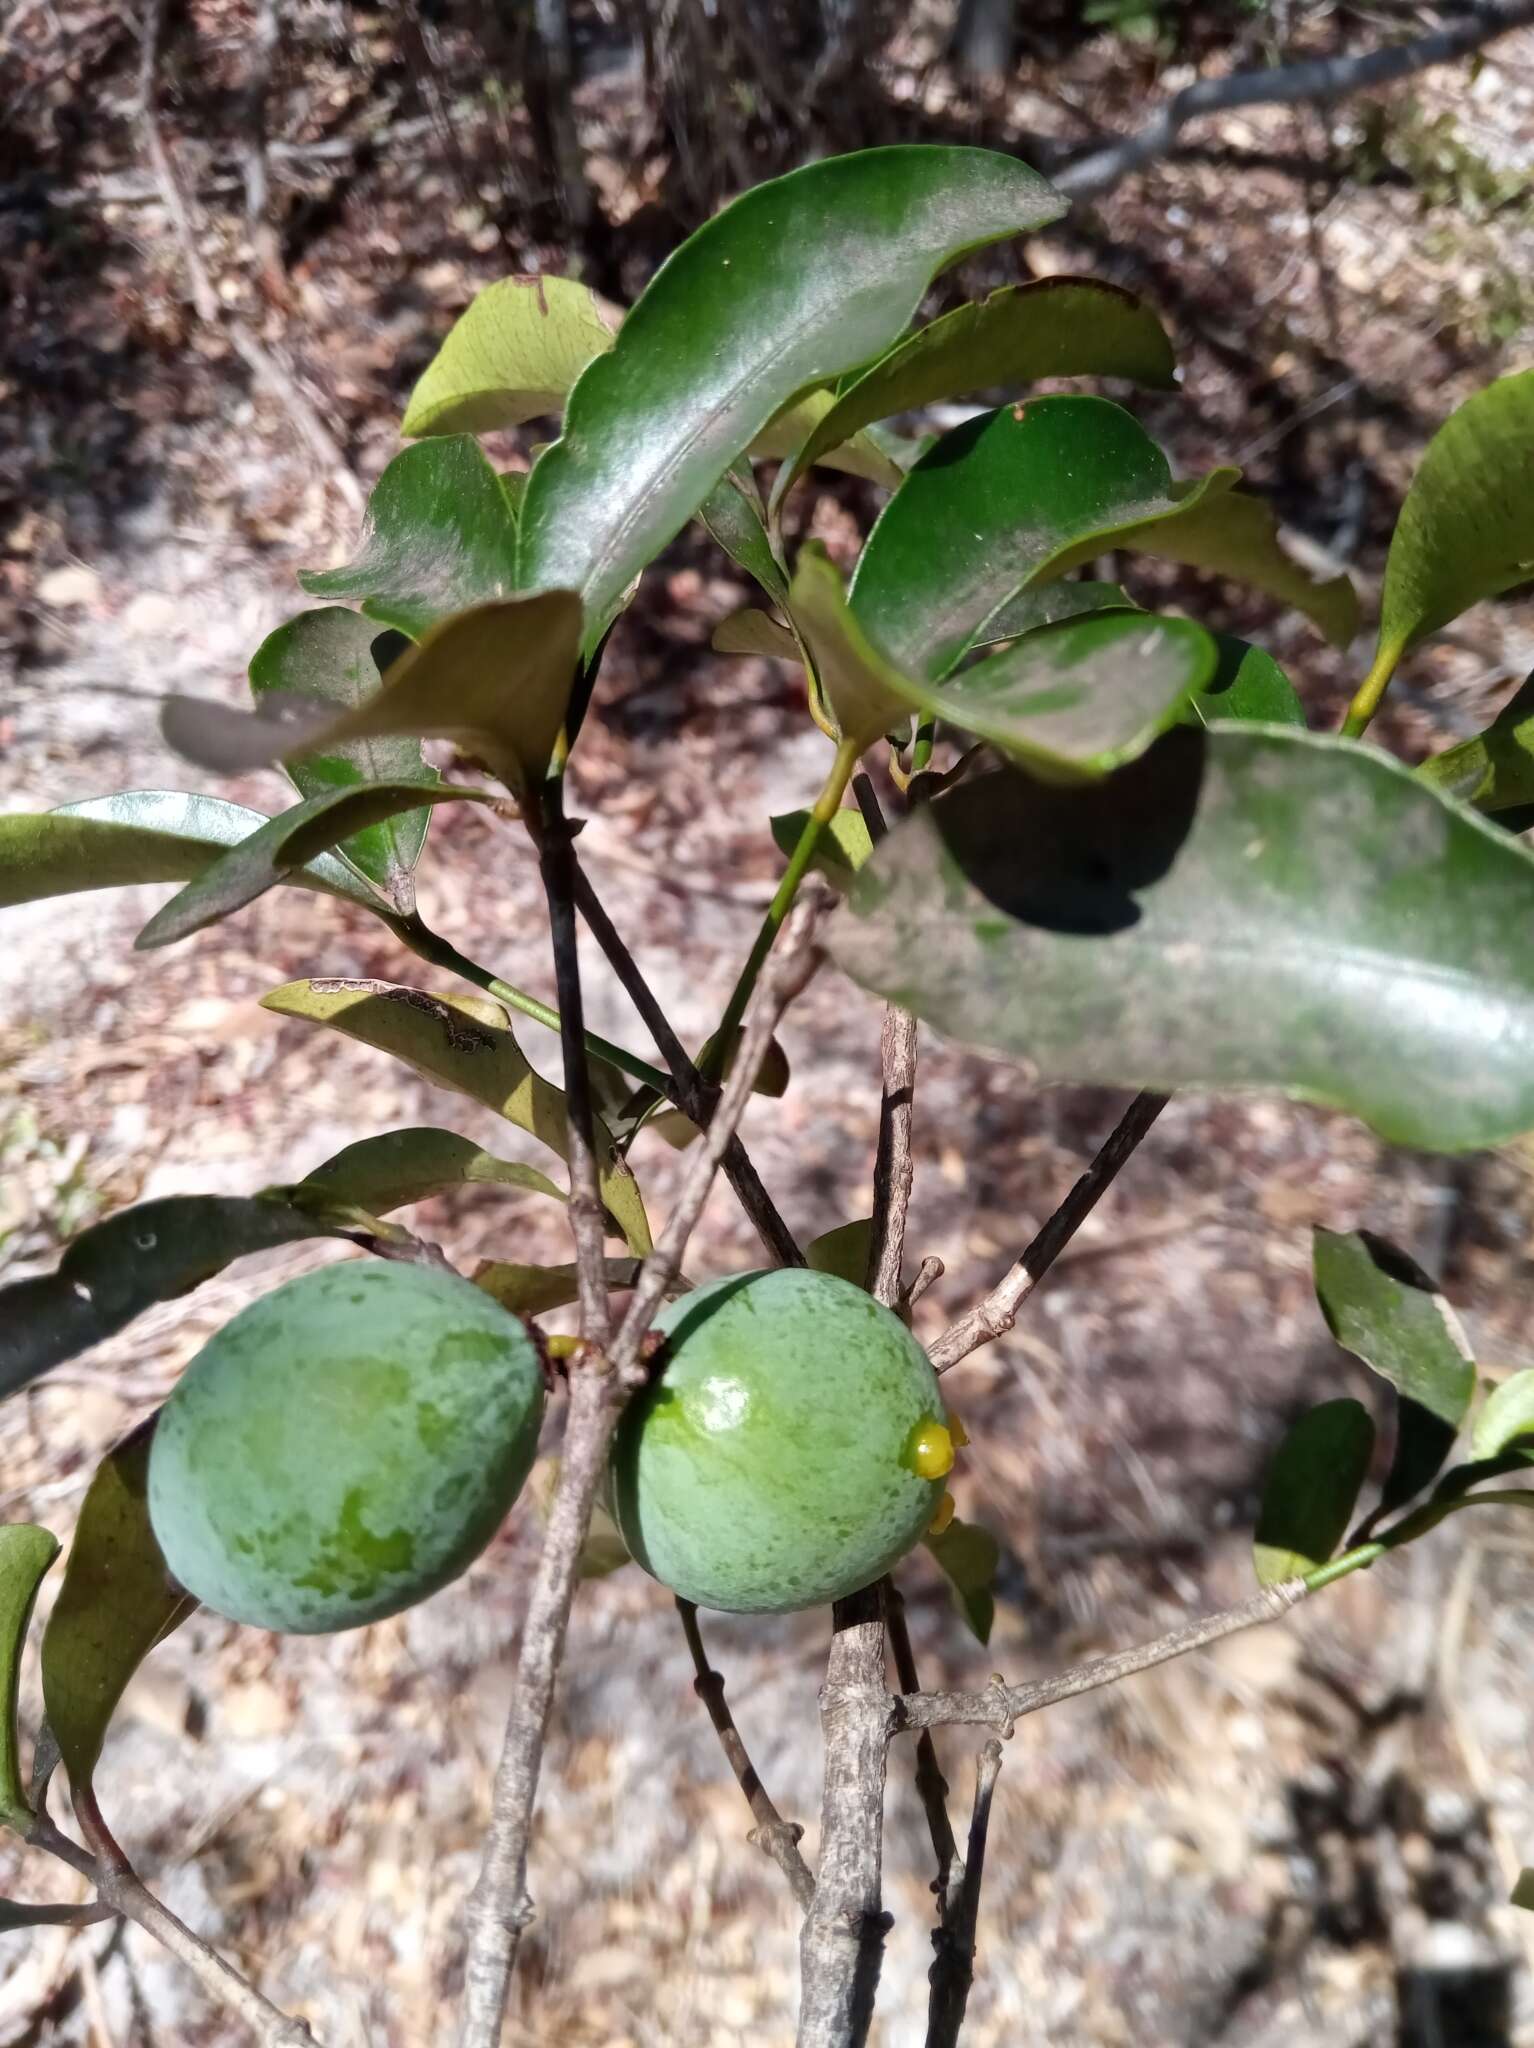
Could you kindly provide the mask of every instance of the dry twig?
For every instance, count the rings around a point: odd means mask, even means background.
[[[917,1735],[915,1782],[925,1813],[938,1866],[932,1889],[938,1902],[939,1923],[932,1936],[936,1953],[932,1974],[935,1985],[938,1971],[944,1967],[950,1936],[950,1922],[958,1903],[965,1872],[950,1821],[947,1803],[949,1787],[941,1769],[930,1730]],[[919,1692],[919,1678],[906,1622],[904,1597],[890,1580],[885,1593],[886,1622],[899,1686],[903,1695]]]
[[[976,1784],[965,1862],[959,1867],[962,1875],[955,1904],[946,1918],[931,1974],[927,2048],[957,2048],[973,1977],[978,1910],[991,1802],[1002,1759],[1002,1744],[993,1737],[983,1744],[976,1761]]]
[[[698,1624],[696,1604],[677,1596],[675,1603],[695,1666],[695,1692],[705,1705],[727,1759],[747,1800],[755,1824],[749,1838],[781,1869],[802,1912],[808,1910],[814,1894],[815,1880],[798,1847],[803,1831],[799,1824],[785,1822],[758,1775],[735,1723],[726,1698],[724,1675],[710,1666]]]
[[[1013,1328],[1020,1308],[1099,1201],[1160,1114],[1169,1098],[1148,1092],[1136,1097],[1082,1176],[997,1287],[984,1300],[945,1330],[928,1350],[935,1371],[942,1373],[977,1349]]]

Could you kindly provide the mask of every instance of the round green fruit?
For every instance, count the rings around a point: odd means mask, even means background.
[[[936,1378],[924,1353],[898,1318],[848,1281],[805,1269],[785,1269],[717,1280],[666,1306],[654,1326],[666,1338],[658,1377],[625,1412],[614,1443],[610,1487],[616,1519],[634,1557],[663,1584],[697,1604],[733,1612],[795,1611],[847,1595],[876,1579],[921,1538],[938,1506],[951,1453]]]
[[[484,1548],[518,1493],[533,1462],[544,1404],[544,1380],[537,1350],[526,1329],[483,1292],[454,1275],[404,1264],[345,1262],[300,1277],[257,1301],[219,1331],[191,1364],[161,1412],[151,1450],[148,1495],[152,1525],[171,1572],[197,1599],[228,1618],[283,1632],[324,1633],[370,1623],[420,1601],[459,1574]]]

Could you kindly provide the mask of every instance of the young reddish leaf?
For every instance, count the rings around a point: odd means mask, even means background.
[[[981,1645],[988,1643],[994,1622],[994,1586],[1001,1555],[999,1540],[986,1528],[954,1518],[942,1531],[927,1534],[923,1544],[948,1579],[957,1609]]]
[[[133,791],[71,804],[46,813],[0,816],[0,907],[66,894],[144,883],[191,880],[269,821],[263,813],[213,797],[166,791]],[[323,853],[303,867],[286,873],[281,879],[378,910],[384,907],[374,892],[339,859]]]
[[[17,1716],[21,1660],[37,1591],[61,1547],[50,1531],[34,1525],[14,1524],[0,1527],[0,1823],[23,1832],[33,1817],[20,1764]]]
[[[359,552],[349,564],[328,571],[300,573],[299,583],[310,595],[357,601],[367,615],[416,639],[445,618],[515,593],[516,520],[498,476],[470,435],[425,441],[399,454],[382,473],[369,499]]]
[[[353,708],[378,692],[382,678],[374,643],[392,639],[364,617],[343,608],[327,607],[302,613],[268,635],[248,665],[251,690],[257,701],[276,690],[291,699],[311,699],[339,712]],[[438,773],[424,762],[419,740],[395,737],[357,741],[332,753],[303,756],[289,764],[289,776],[304,799],[363,783],[438,783]],[[430,813],[424,806],[355,833],[339,849],[340,854],[386,894],[401,915],[414,911],[413,872],[425,841]]]
[[[301,1208],[312,1199],[350,1204],[377,1216],[465,1185],[501,1185],[564,1200],[563,1190],[531,1166],[499,1159],[456,1133],[429,1126],[394,1131],[358,1141],[342,1149],[289,1190],[289,1198]]]
[[[1376,749],[1318,734],[1225,725],[1169,732],[1141,759],[1101,783],[1057,789],[1010,769],[970,778],[897,826],[876,850],[827,936],[834,958],[855,979],[963,1042],[1028,1061],[1041,1078],[1153,1088],[1272,1089],[1357,1113],[1393,1142],[1446,1151],[1491,1145],[1534,1125],[1534,963],[1523,935],[1534,925],[1534,856],[1516,841],[1432,792]]]
[[[175,1196],[126,1209],[93,1226],[68,1245],[55,1272],[0,1288],[0,1395],[11,1393],[56,1365],[106,1339],[156,1303],[184,1295],[241,1257],[306,1239],[347,1234],[344,1229],[294,1208],[278,1193],[253,1197]]]
[[[146,1502],[148,1464],[155,1417],[151,1417],[101,1462],[82,1505],[60,1591],[42,1640],[42,1682],[48,1721],[75,1794],[89,1790],[109,1725],[124,1689],[148,1653],[190,1613],[197,1603],[171,1578],[150,1524]]]
[[[521,587],[576,589],[592,622],[605,620],[627,586],[681,529],[726,471],[789,401],[874,356],[899,337],[935,273],[967,251],[1058,218],[1064,204],[1038,176],[1011,157],[972,148],[897,146],[823,160],[753,189],[706,223],[668,259],[624,321],[612,350],[592,361],[570,395],[563,436],[536,464],[523,505],[519,559]]]
[[[539,1139],[561,1158],[567,1157],[568,1131],[565,1094],[530,1067],[499,1005],[483,997],[434,994],[376,979],[303,979],[278,988],[262,999],[264,1008],[322,1024],[398,1058],[424,1077],[479,1101]],[[599,1181],[605,1205],[635,1253],[649,1251],[651,1240],[635,1176],[616,1152],[610,1132],[598,1120]]]
[[[1286,1435],[1268,1471],[1254,1544],[1254,1562],[1259,1583],[1267,1587],[1305,1574],[1331,1559],[1347,1532],[1372,1456],[1376,1431],[1368,1411],[1355,1399],[1339,1399],[1320,1405],[1299,1418]]]
[[[1167,389],[1175,382],[1175,357],[1159,318],[1133,294],[1105,281],[1056,276],[998,290],[982,301],[967,303],[899,341],[867,371],[847,384],[779,474],[773,493],[774,510],[803,471],[862,428],[877,421],[982,388],[1019,386],[1050,377],[1113,376]]]
[[[401,425],[403,436],[488,433],[562,411],[569,391],[589,362],[610,347],[623,314],[581,283],[557,276],[519,275],[498,281],[480,291],[454,323],[414,388]]]
[[[142,928],[135,941],[136,950],[151,950],[177,942],[249,905],[314,856],[383,821],[419,806],[459,800],[495,803],[495,793],[442,785],[424,788],[414,780],[329,789],[268,820],[193,879]]]

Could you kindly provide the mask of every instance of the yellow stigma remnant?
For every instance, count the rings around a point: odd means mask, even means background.
[[[926,1532],[930,1536],[941,1535],[953,1521],[957,1510],[953,1495],[945,1489]]]
[[[911,1468],[922,1479],[935,1480],[943,1477],[953,1468],[955,1452],[954,1439],[947,1426],[935,1418],[929,1418],[916,1425],[908,1442],[906,1457]]]

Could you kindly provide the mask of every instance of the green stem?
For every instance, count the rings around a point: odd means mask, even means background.
[[[839,742],[832,768],[800,835],[719,1024],[698,1067],[704,1081],[718,1082],[762,967],[810,867],[824,829],[840,806],[862,750],[856,743],[844,739]]]
[[[1308,1591],[1313,1592],[1327,1586],[1359,1569],[1366,1568],[1387,1552],[1391,1545],[1384,1541],[1374,1541],[1357,1547],[1304,1576],[1304,1583]]]
[[[530,994],[504,982],[462,954],[416,916],[390,920],[401,940],[422,958],[478,986],[508,1006],[557,1033],[561,1029],[559,1011]],[[589,1031],[583,1035],[587,1052],[612,1064],[641,1083],[659,1089],[668,1100],[673,1086],[668,1074],[633,1053]]]
[[[1343,737],[1362,737],[1374,715],[1404,651],[1404,646],[1398,641],[1382,641],[1372,667],[1351,701],[1341,729]]]

